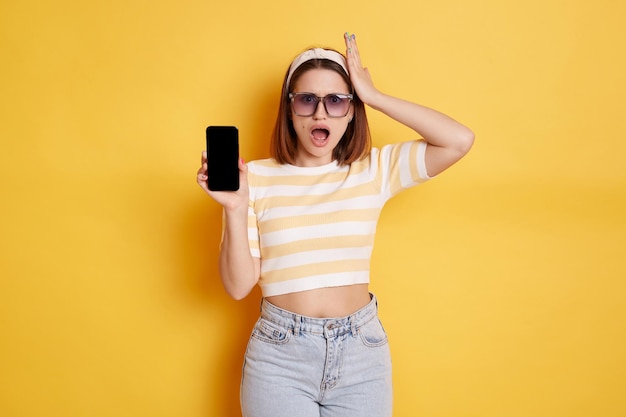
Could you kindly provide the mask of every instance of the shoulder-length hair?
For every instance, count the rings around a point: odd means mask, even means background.
[[[287,81],[289,71],[285,74],[278,113],[270,145],[270,154],[279,164],[295,164],[297,148],[297,136],[291,117],[291,103],[288,95],[299,78],[306,72],[313,69],[326,69],[334,71],[340,74],[354,95],[353,102],[354,114],[343,136],[333,151],[333,157],[339,165],[347,165],[368,155],[371,150],[371,139],[364,104],[353,90],[349,77],[339,63],[326,59],[313,59],[303,63],[293,72],[288,86]]]

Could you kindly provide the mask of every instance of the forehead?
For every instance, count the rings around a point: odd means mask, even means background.
[[[349,93],[349,87],[346,83],[341,75],[334,71],[329,69],[312,69],[303,73],[296,81],[294,85],[294,92],[309,92],[314,93],[319,96],[323,96],[330,93]]]

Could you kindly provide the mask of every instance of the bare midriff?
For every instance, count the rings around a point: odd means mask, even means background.
[[[287,294],[268,297],[266,297],[267,301],[279,308],[305,316],[320,318],[335,318],[347,316],[357,311],[367,305],[371,301],[367,284],[357,284],[357,285],[323,288]]]

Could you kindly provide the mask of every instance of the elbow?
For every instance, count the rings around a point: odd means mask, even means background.
[[[474,141],[474,134],[470,129],[464,128],[453,133],[447,136],[447,140],[445,144],[440,146],[434,145],[430,154],[428,149],[426,150],[427,166],[427,172],[430,177],[435,176],[447,169],[465,156],[469,152],[473,145]]]
[[[256,280],[234,279],[222,275],[222,280],[223,286],[227,294],[233,299],[237,301],[243,300],[245,298],[249,295],[256,284]]]
[[[240,283],[236,284],[226,282],[228,281],[223,281],[224,285],[224,289],[229,296],[236,301],[242,300],[248,296],[252,290],[253,286],[244,285]]]
[[[240,301],[244,299],[247,295],[248,294],[228,292],[229,296],[234,300],[236,301]]]
[[[466,127],[463,132],[458,136],[457,141],[457,145],[456,147],[458,152],[461,157],[465,155],[469,152],[473,145],[475,140],[475,136],[473,131]]]
[[[449,149],[449,155],[451,164],[455,163],[464,158],[466,154],[470,151],[474,143],[475,138],[474,134],[471,130],[466,128],[456,136],[454,143]]]
[[[222,256],[220,257],[219,272],[223,287],[228,295],[233,299],[237,301],[241,300],[248,296],[258,282],[260,275],[260,263],[252,261],[247,267],[246,263],[241,261],[230,261]],[[231,265],[236,262],[239,262],[238,265],[244,268],[233,268]]]
[[[244,289],[228,289],[227,287],[226,291],[229,296],[236,301],[240,301],[247,297],[251,291],[251,289],[246,290]]]

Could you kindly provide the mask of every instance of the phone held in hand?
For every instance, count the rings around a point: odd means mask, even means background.
[[[238,129],[233,126],[208,126],[206,130],[208,177],[208,188],[212,191],[237,191],[239,188],[239,171],[238,164],[239,156]]]

